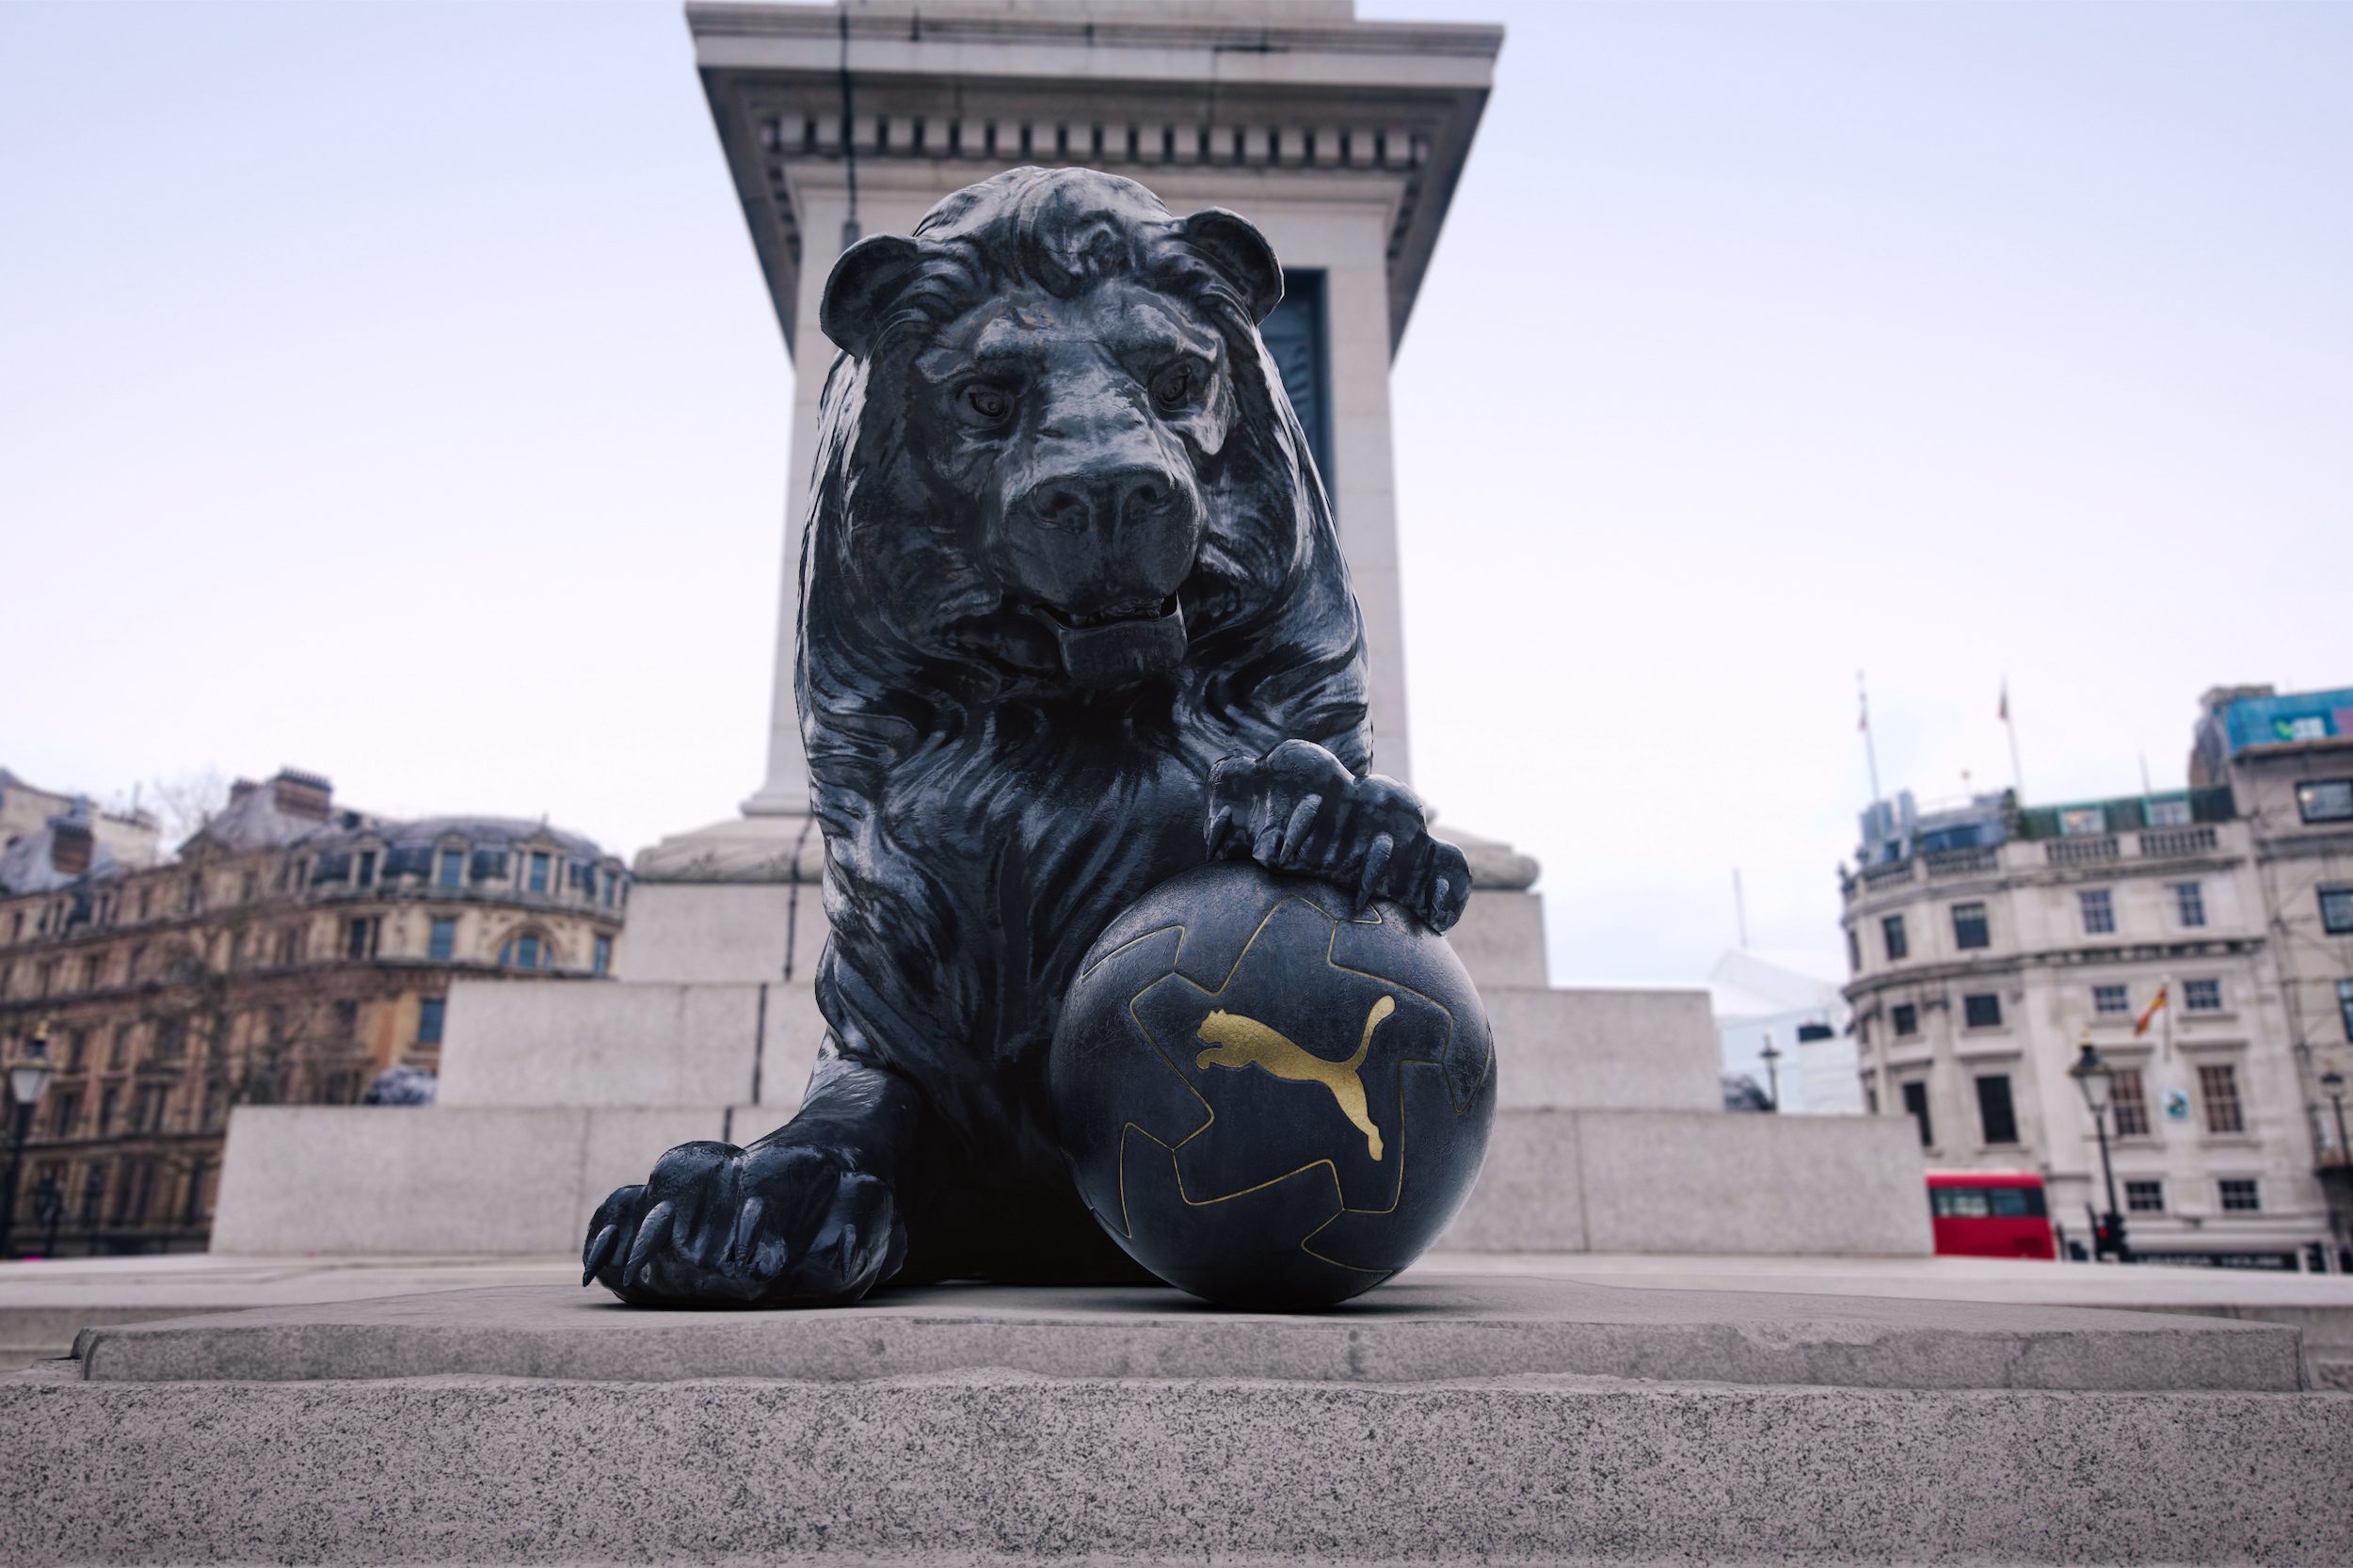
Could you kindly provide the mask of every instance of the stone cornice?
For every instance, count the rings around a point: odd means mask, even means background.
[[[1503,30],[1494,26],[1351,24],[1267,27],[1223,22],[1089,23],[1049,18],[849,13],[828,8],[691,6],[686,10],[707,94],[787,344],[795,330],[802,257],[801,221],[787,168],[855,160],[927,165],[967,183],[1019,163],[1090,165],[1152,183],[1156,171],[1226,168],[1278,178],[1363,173],[1397,186],[1387,254],[1392,353],[1401,339],[1487,96]],[[845,140],[840,92],[845,67],[852,80],[853,113]]]

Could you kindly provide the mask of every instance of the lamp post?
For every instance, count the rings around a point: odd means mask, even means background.
[[[54,1175],[45,1175],[34,1186],[31,1195],[34,1201],[34,1218],[45,1227],[43,1256],[56,1257],[57,1234],[65,1210],[64,1192],[61,1185]]]
[[[2111,1253],[2120,1263],[2131,1261],[2123,1217],[2119,1208],[2107,1138],[2107,1114],[2112,1097],[2114,1068],[2099,1056],[2087,1034],[2080,1042],[2078,1058],[2068,1073],[2076,1082],[2095,1124],[2106,1197],[2106,1212],[2095,1234],[2095,1258]]]
[[[0,1189],[0,1260],[6,1260],[13,1224],[17,1192],[24,1149],[29,1137],[35,1106],[44,1093],[54,1071],[46,1057],[50,1023],[45,1017],[36,1026],[28,1041],[24,1055],[8,1065],[8,1079],[15,1111],[12,1146],[4,1191]]]
[[[1771,1111],[1779,1112],[1778,1063],[1784,1053],[1775,1046],[1771,1034],[1768,1032],[1763,1037],[1763,1047],[1759,1055],[1769,1074],[1769,1096]]]
[[[2337,1133],[2338,1163],[2353,1171],[2353,1141],[2348,1140],[2345,1104],[2345,1076],[2333,1067],[2320,1075],[2318,1084],[2332,1104]]]
[[[2337,1135],[2337,1160],[2341,1183],[2347,1191],[2346,1228],[2348,1240],[2353,1240],[2353,1139],[2348,1139],[2345,1104],[2345,1076],[2332,1066],[2318,1078],[2319,1086],[2331,1102]]]

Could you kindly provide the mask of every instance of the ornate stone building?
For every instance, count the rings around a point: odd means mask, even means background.
[[[610,971],[630,889],[625,866],[585,839],[528,821],[454,817],[398,823],[336,808],[327,779],[287,770],[264,783],[238,782],[229,805],[166,863],[126,867],[97,842],[86,806],[58,814],[0,853],[0,1058],[41,1052],[56,1073],[35,1113],[15,1211],[14,1250],[84,1252],[169,1250],[204,1244],[230,1109],[240,1104],[353,1104],[387,1067],[436,1068],[450,983],[465,975],[591,979]]]
[[[2246,688],[2207,694],[2189,790],[2026,808],[2006,792],[1924,813],[1904,794],[1865,812],[1860,866],[1843,880],[1856,1036],[1867,1108],[1913,1118],[1932,1168],[2036,1170],[2048,1183],[2054,1219],[2088,1240],[2087,1208],[2106,1207],[2093,1121],[2069,1071],[2084,1040],[2118,1069],[2108,1124],[2117,1195],[2137,1256],[2186,1263],[2291,1269],[2310,1261],[2333,1230],[2321,1177],[2343,1160],[2318,1080],[2333,1064],[2353,1070],[2353,794],[2336,818],[2331,791],[2353,792],[2353,743],[2329,733],[2248,746],[2224,735]]]

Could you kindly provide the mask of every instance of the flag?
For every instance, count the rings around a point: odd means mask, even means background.
[[[2134,1028],[2133,1034],[2136,1039],[2146,1033],[2159,1012],[2167,1006],[2169,986],[2161,984],[2153,1000],[2138,1018]]]

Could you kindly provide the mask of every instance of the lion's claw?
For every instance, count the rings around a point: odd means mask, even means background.
[[[593,1279],[632,1304],[732,1302],[747,1305],[828,1305],[853,1303],[895,1272],[905,1253],[905,1233],[889,1188],[832,1147],[771,1140],[745,1149],[710,1142],[683,1144],[664,1156],[646,1183],[616,1190],[593,1216],[583,1256],[584,1284]]]
[[[1272,870],[1314,876],[1340,888],[1364,907],[1380,899],[1398,904],[1441,933],[1458,920],[1471,888],[1467,865],[1459,849],[1429,835],[1426,810],[1405,786],[1378,775],[1355,778],[1331,752],[1310,743],[1291,740],[1257,759],[1229,757],[1213,767],[1205,840],[1211,857],[1253,857]]]

